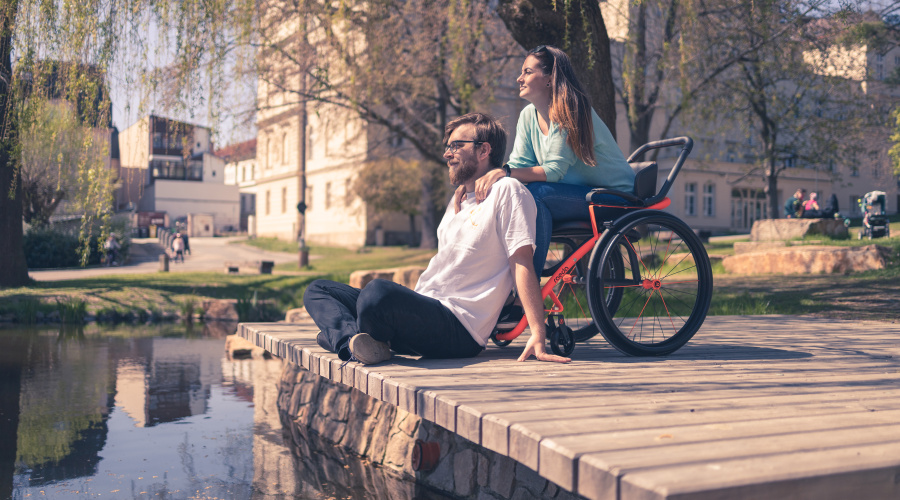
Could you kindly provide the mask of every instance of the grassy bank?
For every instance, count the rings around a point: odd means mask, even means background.
[[[312,274],[293,274],[300,270],[296,263],[277,266],[277,272],[288,274],[240,276],[212,272],[123,275],[54,282],[36,282],[27,287],[0,290],[0,317],[15,315],[22,322],[31,322],[36,316],[56,313],[61,318],[87,315],[138,320],[184,316],[199,311],[203,299],[235,299],[242,312],[253,304],[265,304],[273,317],[302,304],[302,293],[311,281],[320,277],[346,282],[352,270],[377,269],[426,264],[435,251],[394,247],[367,248],[361,251],[330,247],[311,247]],[[715,290],[710,315],[752,314],[814,314],[828,317],[890,321],[900,321],[900,227],[892,228],[893,238],[873,240],[811,238],[802,243],[855,246],[873,243],[891,247],[893,258],[887,269],[847,275],[737,276],[726,274],[720,263],[715,266]],[[295,243],[263,238],[241,242],[268,250],[297,252]],[[708,253],[729,254],[733,242],[719,242],[708,245]]]

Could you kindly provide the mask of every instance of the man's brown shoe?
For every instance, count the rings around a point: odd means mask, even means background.
[[[367,365],[380,363],[389,360],[391,357],[390,349],[387,343],[381,342],[376,340],[366,333],[361,333],[350,338],[349,347],[352,357],[359,362]]]

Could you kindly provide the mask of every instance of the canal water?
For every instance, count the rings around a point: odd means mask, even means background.
[[[231,360],[224,353],[226,329],[178,325],[95,327],[77,328],[0,329],[0,499],[53,498],[371,498],[397,479],[366,463],[329,450],[327,445],[304,446],[303,457],[282,427],[276,406],[281,360]]]

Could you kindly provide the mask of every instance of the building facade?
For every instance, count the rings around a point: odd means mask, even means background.
[[[257,157],[257,139],[254,139],[225,147],[215,151],[215,155],[225,161],[225,185],[238,185],[240,193],[240,231],[255,235],[256,193]]]
[[[225,184],[225,161],[213,155],[209,128],[151,115],[139,120],[120,134],[120,174],[121,186],[118,198],[119,208],[131,208],[139,212],[166,213],[172,221],[186,220],[192,214],[206,214],[214,216],[214,229],[216,233],[235,231],[239,226],[239,186]]]
[[[411,151],[391,139],[385,128],[367,123],[346,110],[320,103],[300,103],[296,96],[302,83],[298,74],[282,71],[287,77],[276,86],[261,78],[258,85],[258,119],[256,210],[258,235],[293,240],[298,238],[301,171],[306,173],[306,240],[313,243],[354,247],[377,244],[403,244],[409,227],[406,217],[398,214],[376,214],[355,195],[352,188],[358,168],[367,161],[388,155],[408,157]],[[696,134],[676,125],[668,136],[692,135],[696,146],[668,195],[673,202],[667,210],[680,217],[694,229],[717,233],[748,232],[756,220],[784,216],[771,213],[766,194],[766,181],[759,169],[756,138],[738,134]],[[780,159],[777,198],[780,206],[799,188],[818,193],[821,206],[833,194],[837,196],[842,215],[860,216],[857,200],[868,191],[881,190],[888,192],[889,212],[896,213],[900,200],[897,177],[892,174],[885,140],[872,149],[882,151],[868,157],[865,164],[840,164],[823,162],[828,167],[805,165],[792,158]],[[880,55],[864,47],[847,53],[859,59],[860,75],[846,74],[866,92],[882,92],[886,98],[897,100],[896,89],[870,80],[888,79],[895,71],[900,76],[900,48]],[[512,148],[518,115],[527,102],[518,98],[516,82],[520,63],[516,60],[505,77],[498,81],[492,98],[480,109],[500,118],[510,135],[508,150]],[[616,0],[601,3],[612,44],[621,46],[627,35],[629,1]],[[617,140],[626,157],[630,154],[630,138],[625,105],[617,103]],[[650,136],[652,141],[661,136],[665,110],[670,103],[662,102]],[[661,155],[659,186],[674,162],[674,150]]]

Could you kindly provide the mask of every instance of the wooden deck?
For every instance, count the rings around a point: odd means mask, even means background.
[[[313,324],[242,324],[239,333],[263,348],[334,381],[343,383],[436,423],[476,443],[521,462],[562,487],[591,499],[800,499],[900,499],[900,324],[862,323],[793,316],[756,316],[752,317],[710,317],[691,343],[670,357],[656,359],[623,357],[600,337],[576,347],[570,365],[535,362],[516,363],[527,334],[503,350],[492,345],[480,356],[464,360],[417,360],[396,355],[389,363],[367,366],[349,362],[341,371],[339,359],[315,345]]]

